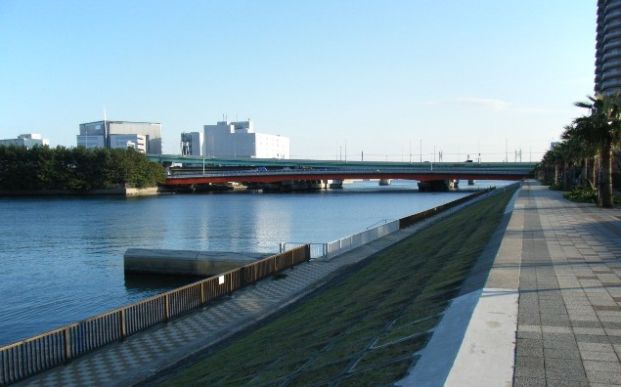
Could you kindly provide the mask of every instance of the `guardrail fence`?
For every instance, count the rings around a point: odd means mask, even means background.
[[[310,245],[302,245],[294,248],[213,277],[208,278],[108,312],[0,348],[0,386],[16,382],[37,373],[57,366],[85,353],[122,339],[147,328],[174,318],[249,284],[253,284],[261,279],[310,259]]]

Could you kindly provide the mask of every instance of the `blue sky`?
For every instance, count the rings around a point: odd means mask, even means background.
[[[595,1],[585,0],[395,0],[257,1],[247,0],[195,1],[69,1],[0,0],[0,139],[27,132],[40,132],[55,145],[74,146],[79,123],[102,119],[104,106],[109,119],[162,122],[165,152],[178,152],[179,133],[221,120],[224,113],[231,120],[253,118],[257,130],[291,137],[292,157],[334,158],[346,145],[349,159],[359,159],[362,150],[366,159],[409,160],[410,148],[417,159],[421,140],[425,159],[431,159],[434,149],[443,151],[445,161],[462,160],[469,153],[481,153],[483,161],[504,160],[506,146],[513,161],[515,149],[523,149],[523,160],[538,159],[571,119],[581,113],[572,104],[593,92]]]

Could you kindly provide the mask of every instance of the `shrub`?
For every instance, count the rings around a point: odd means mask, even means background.
[[[589,188],[577,188],[573,190],[564,194],[564,197],[570,201],[586,203],[597,203],[597,192]]]

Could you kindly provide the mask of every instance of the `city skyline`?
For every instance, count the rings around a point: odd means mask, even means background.
[[[61,8],[50,2],[7,1],[0,4],[0,45],[8,55],[2,62],[0,76],[0,137],[8,138],[29,132],[43,133],[55,145],[73,146],[78,123],[102,120],[105,109],[109,120],[147,121],[162,122],[163,153],[179,153],[179,133],[198,130],[226,114],[230,120],[253,118],[258,130],[291,137],[291,158],[339,158],[347,150],[348,159],[380,159],[401,160],[420,156],[421,140],[424,157],[431,159],[441,150],[446,162],[481,153],[484,161],[514,160],[516,150],[521,149],[523,161],[538,160],[573,117],[583,114],[572,103],[593,93],[596,3],[583,1],[507,2],[480,1],[473,4],[395,1],[385,4],[374,2],[314,2],[308,5],[283,2],[188,2],[172,5],[165,2],[101,3],[65,2]]]

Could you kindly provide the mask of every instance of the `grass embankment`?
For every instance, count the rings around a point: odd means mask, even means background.
[[[514,190],[510,190],[488,198],[377,254],[351,273],[336,280],[329,286],[311,296],[281,316],[167,377],[163,385],[322,385],[327,384],[350,386],[386,384],[400,379],[418,358],[415,354],[426,345],[450,300],[458,294],[461,284],[499,223],[504,209]]]

